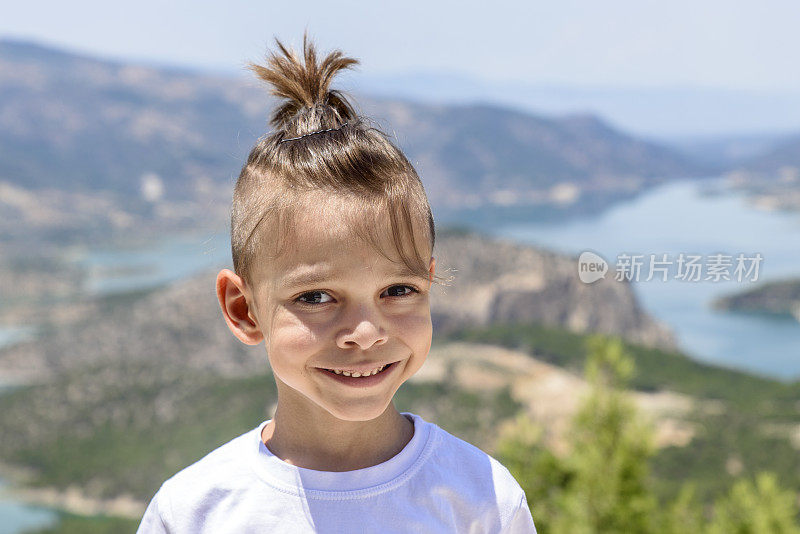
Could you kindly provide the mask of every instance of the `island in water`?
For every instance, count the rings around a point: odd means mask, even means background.
[[[765,283],[753,289],[719,298],[713,302],[713,307],[719,310],[764,313],[779,315],[790,315],[800,322],[800,279],[787,279]]]

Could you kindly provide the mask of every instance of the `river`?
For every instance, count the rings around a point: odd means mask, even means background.
[[[747,257],[762,256],[757,281],[744,277],[742,281],[680,281],[671,276],[664,282],[658,276],[649,281],[632,282],[634,289],[646,309],[675,332],[681,348],[697,359],[785,379],[800,378],[800,323],[793,318],[714,311],[710,305],[714,298],[754,287],[759,282],[800,276],[800,214],[764,211],[750,205],[744,195],[723,190],[721,178],[705,181],[680,181],[663,185],[631,201],[618,205],[597,217],[556,224],[541,222],[503,225],[493,229],[493,234],[577,255],[587,249],[596,252],[612,264],[620,254],[656,255],[660,259],[667,253],[667,261],[677,261],[679,253],[704,255],[719,254],[735,256],[742,252]],[[613,266],[607,276],[614,276]]]

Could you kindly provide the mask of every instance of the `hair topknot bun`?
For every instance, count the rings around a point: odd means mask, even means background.
[[[317,52],[313,43],[308,39],[308,35],[304,33],[303,44],[303,59],[299,57],[293,49],[288,49],[275,37],[279,52],[274,52],[267,56],[266,66],[250,63],[247,67],[253,71],[264,81],[272,85],[271,94],[285,100],[277,106],[270,119],[270,124],[277,130],[281,130],[288,134],[306,134],[316,128],[334,128],[349,120],[357,118],[355,110],[340,91],[330,89],[331,81],[339,71],[350,68],[359,63],[355,58],[346,57],[341,50],[333,50],[317,65]],[[312,115],[304,120],[300,117]]]

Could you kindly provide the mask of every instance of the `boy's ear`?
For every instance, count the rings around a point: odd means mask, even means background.
[[[241,277],[229,269],[223,269],[218,273],[216,281],[216,290],[221,309],[225,320],[230,330],[239,340],[248,345],[256,345],[262,341],[264,336],[257,324],[252,320],[248,303],[245,296],[245,284]]]
[[[434,257],[431,257],[431,259],[429,269],[430,276],[429,279],[432,283],[435,272],[435,267],[436,261]]]

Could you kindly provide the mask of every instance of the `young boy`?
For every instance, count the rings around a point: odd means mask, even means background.
[[[217,276],[217,293],[225,321],[236,338],[252,346],[264,341],[279,395],[275,415],[164,482],[146,510],[138,532],[222,532],[536,533],[524,492],[506,468],[490,456],[413,413],[398,412],[391,400],[400,386],[420,369],[429,351],[432,337],[429,297],[435,274],[433,218],[422,185],[411,164],[381,131],[366,126],[341,93],[327,89],[335,72],[356,63],[335,50],[318,65],[314,47],[304,38],[304,62],[278,42],[282,55],[272,55],[268,67],[252,66],[261,77],[273,85],[273,93],[285,99],[272,118],[276,131],[256,144],[237,182],[232,212],[232,244],[234,271],[223,269]]]

